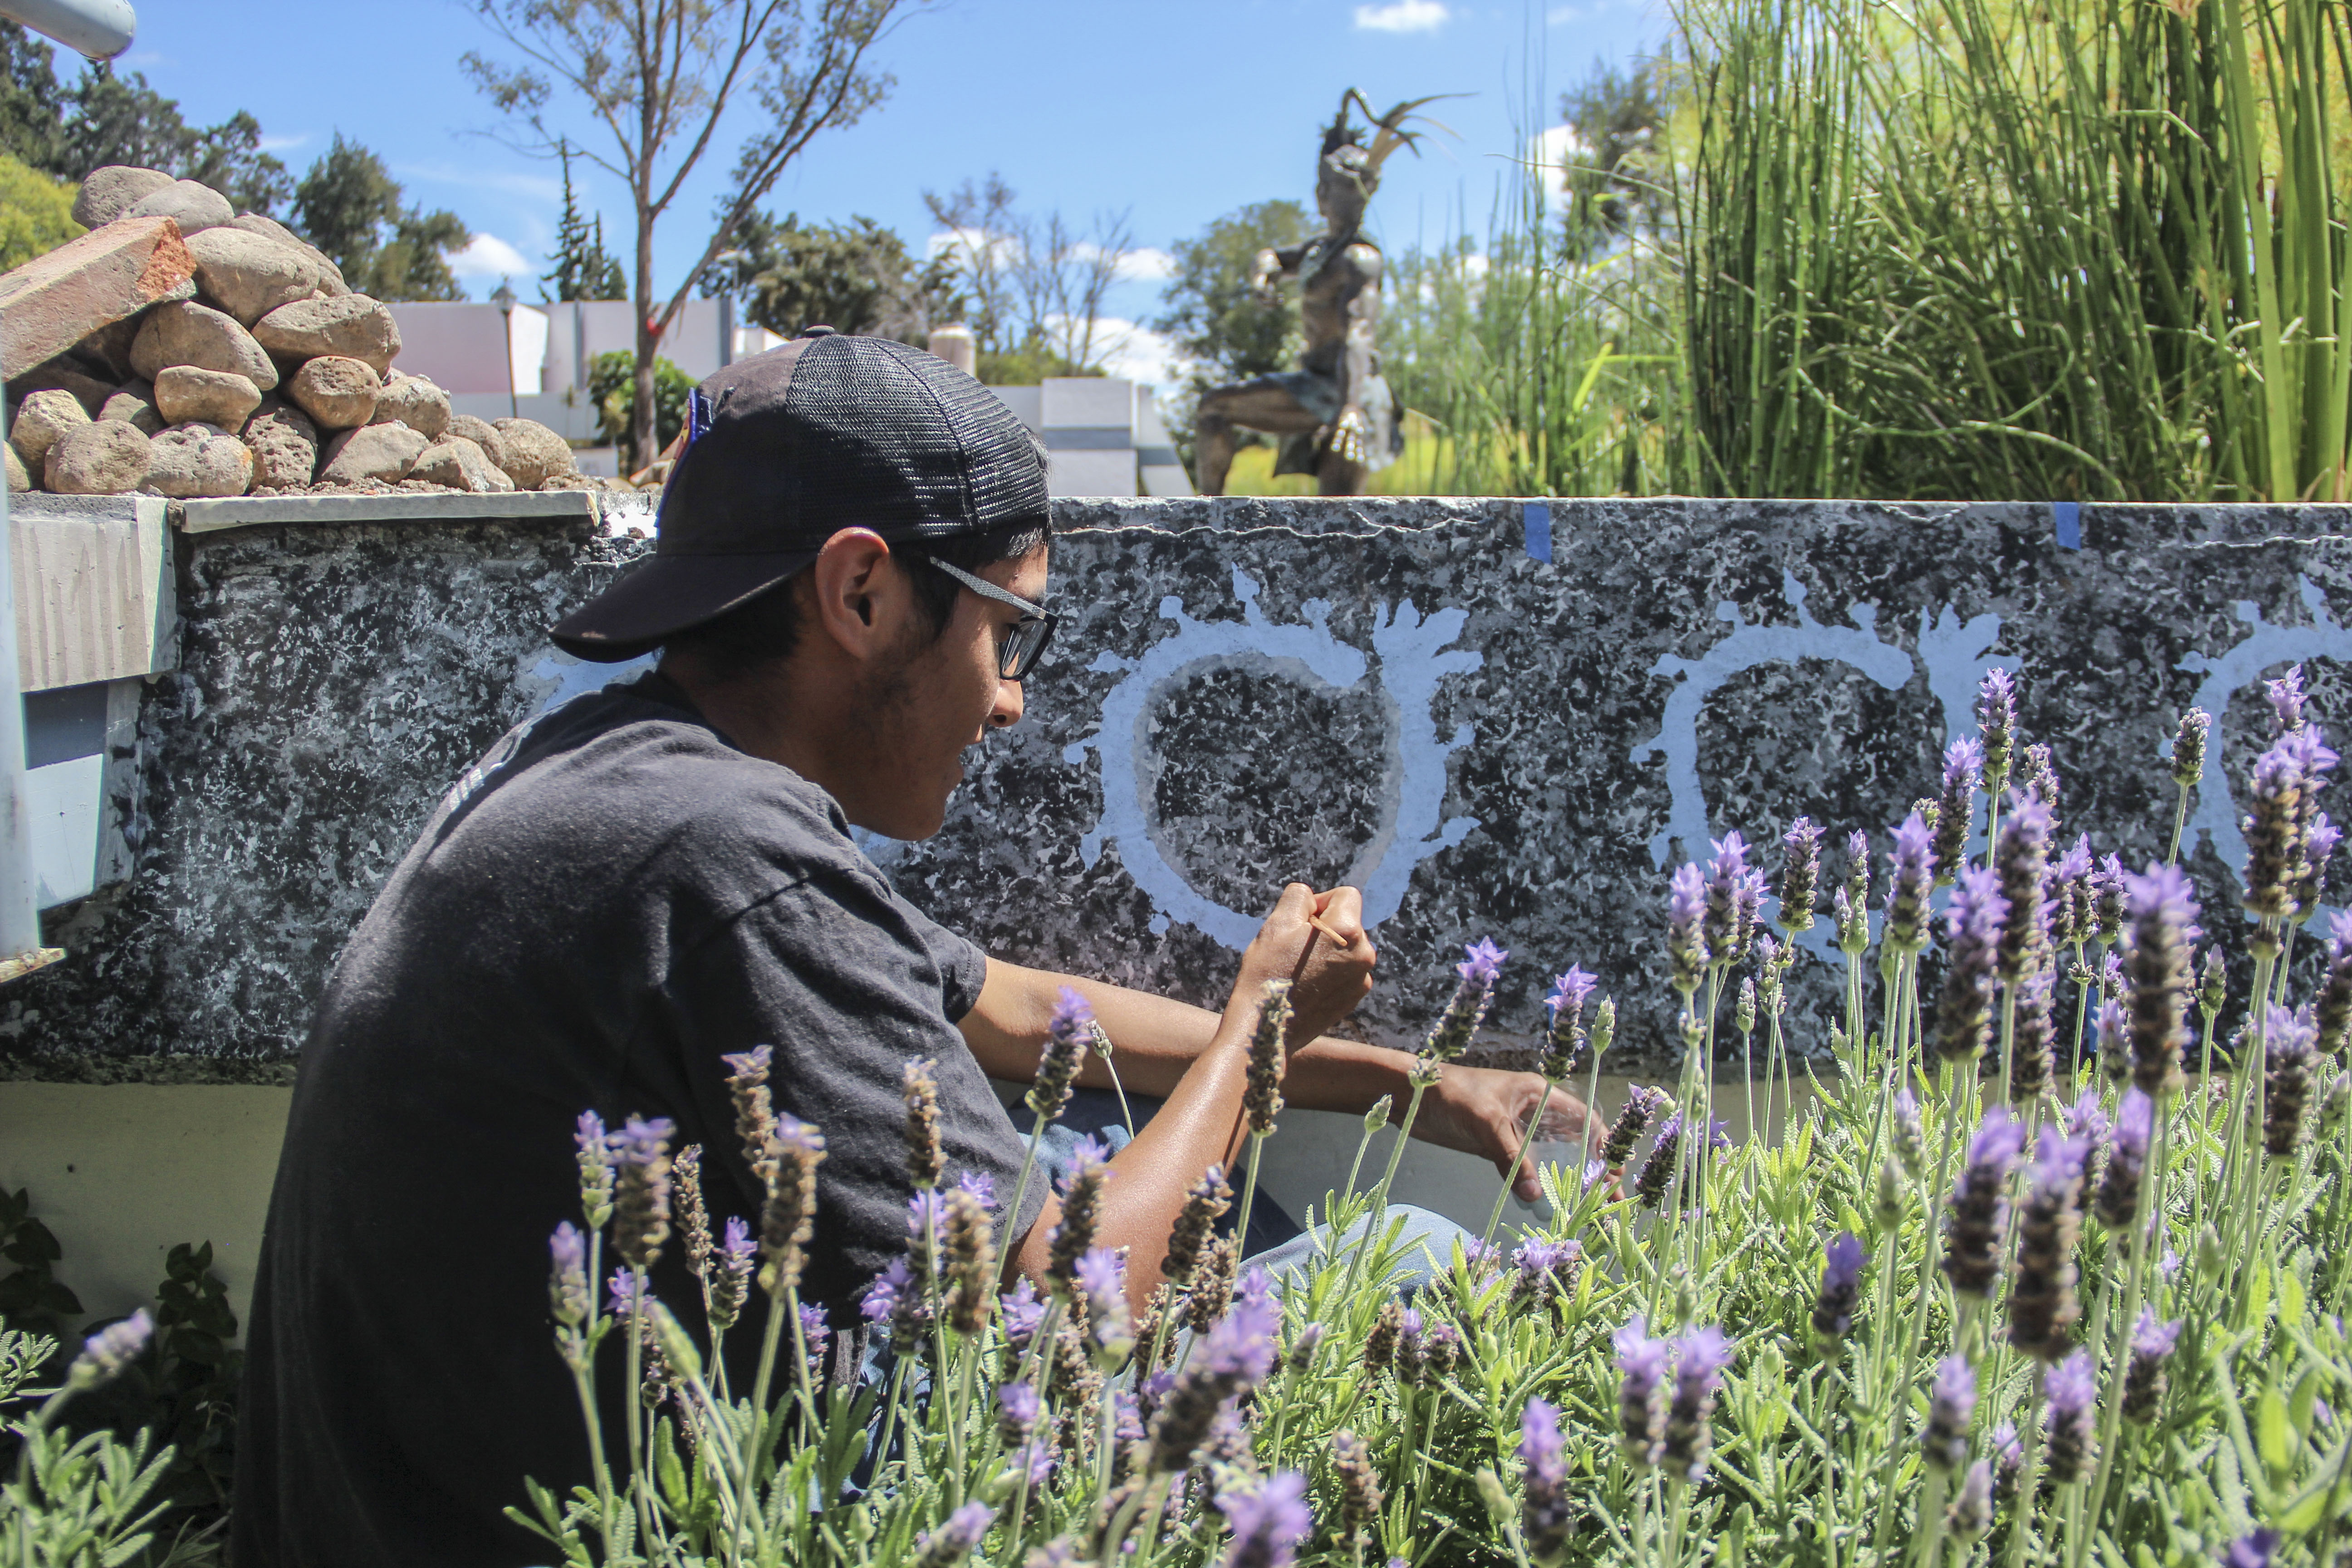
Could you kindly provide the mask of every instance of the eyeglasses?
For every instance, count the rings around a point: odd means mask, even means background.
[[[1023,610],[1023,617],[1013,624],[1000,648],[1000,678],[1020,682],[1031,671],[1051,639],[1058,617],[1043,607],[957,567],[927,555],[923,559],[982,597]]]

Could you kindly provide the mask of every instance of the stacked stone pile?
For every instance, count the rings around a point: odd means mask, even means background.
[[[394,488],[488,492],[605,487],[614,482],[583,478],[563,438],[535,420],[456,417],[445,390],[394,368],[401,335],[387,307],[350,289],[333,261],[267,216],[236,211],[211,188],[143,168],[100,168],[83,183],[73,214],[91,231],[0,279],[0,363],[13,412],[2,460],[9,489],[108,495],[140,490],[177,498]]]

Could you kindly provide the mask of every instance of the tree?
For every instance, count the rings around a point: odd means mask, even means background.
[[[0,271],[10,270],[54,248],[85,231],[71,216],[71,207],[77,193],[74,186],[54,179],[13,156],[0,153]]]
[[[1605,62],[1597,62],[1585,82],[1563,94],[1560,113],[1581,144],[1563,164],[1569,201],[1563,218],[1570,251],[1589,259],[1601,255],[1625,236],[1664,233],[1670,214],[1658,144],[1669,113],[1655,91],[1655,68],[1644,65],[1624,74]]]
[[[743,226],[727,290],[742,299],[745,319],[787,338],[813,323],[829,324],[844,333],[883,336],[920,345],[931,325],[953,310],[955,298],[938,265],[918,270],[901,237],[867,216],[854,216],[845,223],[803,226],[793,214],[780,223],[766,215],[756,215]]]
[[[1264,293],[1251,286],[1258,252],[1298,245],[1311,230],[1305,210],[1295,201],[1276,200],[1249,205],[1213,221],[1198,237],[1173,245],[1174,273],[1163,296],[1165,310],[1151,325],[1168,336],[1190,363],[1183,389],[1167,405],[1168,426],[1180,452],[1190,461],[1192,408],[1202,392],[1220,384],[1293,368],[1304,344],[1295,308],[1286,295]],[[1255,433],[1244,432],[1245,440],[1258,442]]]
[[[655,361],[653,380],[656,387],[655,428],[649,441],[641,441],[636,435],[635,358],[627,350],[602,353],[593,361],[588,391],[599,416],[598,440],[616,444],[621,449],[624,473],[635,473],[652,462],[683,427],[689,396],[695,385],[693,378],[665,357]]]
[[[313,164],[294,192],[294,228],[336,263],[352,289],[386,301],[454,300],[465,297],[446,260],[447,252],[463,248],[472,237],[453,212],[402,205],[403,191],[375,153],[336,133],[329,152]]]
[[[926,207],[945,233],[937,260],[945,264],[945,283],[968,300],[982,381],[1013,384],[1048,375],[1097,374],[1123,342],[1105,330],[1102,314],[1106,298],[1133,245],[1125,214],[1097,216],[1083,233],[1055,212],[1039,220],[1019,213],[1013,190],[992,171],[981,184],[968,180],[948,195],[924,191]]]
[[[559,154],[562,161],[563,208],[559,223],[553,268],[541,281],[554,288],[553,300],[619,300],[627,291],[626,276],[618,259],[604,249],[600,214],[593,221],[583,218],[579,210],[571,176],[571,153],[568,142],[559,142]]]
[[[244,110],[211,128],[191,127],[175,103],[152,89],[140,72],[119,77],[105,61],[87,62],[72,88],[61,90],[55,79],[53,49],[14,23],[0,23],[0,55],[5,55],[9,79],[0,92],[0,147],[43,173],[78,183],[95,168],[121,163],[152,168],[209,185],[242,209],[268,214],[289,196],[291,184],[283,163],[260,149],[261,125]]]
[[[895,79],[865,65],[904,0],[473,0],[478,16],[525,63],[503,64],[469,50],[462,62],[477,86],[518,130],[520,144],[551,156],[563,145],[547,117],[559,87],[582,102],[610,140],[582,153],[629,190],[635,226],[633,295],[637,321],[633,404],[636,448],[655,449],[655,363],[659,340],[788,166],[825,130],[853,124],[887,95]],[[698,256],[663,302],[655,297],[654,243],[657,226],[707,155],[730,115],[747,97],[756,103],[761,124],[741,143],[727,195]]]

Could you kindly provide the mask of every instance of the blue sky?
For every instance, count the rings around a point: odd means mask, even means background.
[[[1664,36],[1661,0],[1545,0],[1493,5],[1446,0],[1199,0],[1177,7],[1118,0],[934,0],[912,6],[877,55],[898,81],[888,100],[857,126],[821,137],[770,197],[772,208],[822,221],[864,213],[898,230],[919,251],[931,228],[920,194],[998,171],[1029,210],[1078,220],[1125,210],[1141,254],[1111,309],[1129,320],[1149,318],[1160,294],[1152,255],[1245,202],[1309,195],[1318,131],[1350,84],[1379,105],[1440,91],[1469,95],[1431,109],[1460,135],[1432,137],[1422,158],[1391,159],[1371,226],[1391,247],[1448,233],[1465,213],[1482,230],[1499,174],[1557,114],[1558,93],[1601,58],[1622,62]],[[378,151],[416,201],[454,210],[481,237],[463,265],[477,298],[514,268],[518,292],[533,298],[561,205],[556,168],[498,142],[496,117],[463,79],[457,61],[467,48],[498,55],[499,42],[461,0],[136,0],[141,35],[125,60],[201,123],[249,109],[297,177],[340,131]],[[747,121],[737,121],[656,234],[657,281],[668,289],[698,250]],[[618,182],[574,164],[583,200],[604,215],[607,243],[627,256],[632,222]],[[1149,373],[1159,356],[1148,335],[1138,335],[1126,368]]]

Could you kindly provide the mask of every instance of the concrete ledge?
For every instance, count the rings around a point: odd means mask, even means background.
[[[556,517],[597,517],[597,494],[583,489],[480,495],[414,493],[244,497],[189,500],[174,504],[174,520],[184,531],[193,534],[235,528],[278,525],[318,525]]]
[[[9,515],[15,561],[20,687],[27,692],[158,673],[176,663],[173,632],[178,616],[163,499],[141,495],[89,497],[36,494],[12,497]]]

